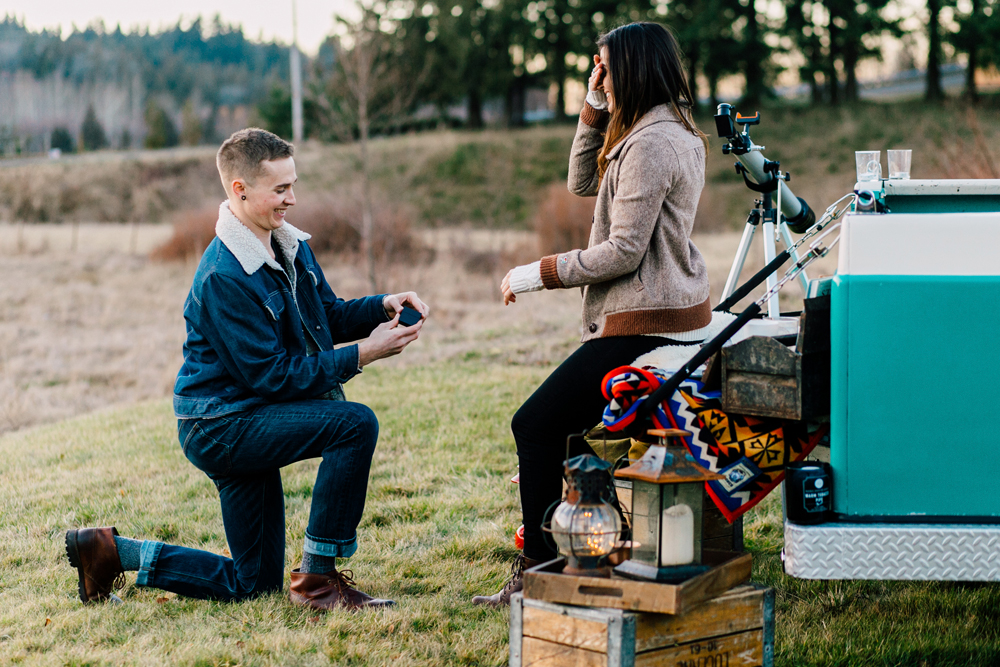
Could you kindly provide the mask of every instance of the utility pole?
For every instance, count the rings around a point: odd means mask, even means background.
[[[297,41],[297,27],[296,0],[292,0],[293,39],[290,54],[292,105],[292,142],[297,145],[303,141],[303,117],[302,84],[300,57]]]

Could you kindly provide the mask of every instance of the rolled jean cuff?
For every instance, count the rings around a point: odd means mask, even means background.
[[[140,549],[140,564],[136,582],[137,586],[152,586],[156,562],[165,543],[147,540],[143,540]]]
[[[311,536],[307,532],[305,536],[304,545],[304,551],[311,554],[329,557],[347,558],[353,555],[357,549],[357,537],[355,536],[347,540],[318,539]]]

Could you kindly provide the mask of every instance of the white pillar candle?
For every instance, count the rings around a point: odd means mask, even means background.
[[[666,566],[681,565],[691,563],[694,559],[694,516],[691,508],[687,505],[682,504],[669,507],[663,510],[661,530],[661,551],[660,566]]]

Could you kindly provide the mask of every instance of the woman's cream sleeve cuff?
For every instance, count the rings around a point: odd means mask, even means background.
[[[592,107],[597,110],[607,110],[608,106],[606,95],[603,91],[597,90],[590,90],[586,97],[586,102]]]
[[[540,261],[536,261],[531,264],[516,267],[511,272],[509,284],[512,291],[515,294],[542,290],[544,286],[540,272]]]

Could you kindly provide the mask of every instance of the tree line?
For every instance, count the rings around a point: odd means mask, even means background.
[[[926,99],[942,100],[940,66],[963,53],[969,64],[965,93],[973,102],[978,96],[974,72],[997,65],[1000,54],[1000,0],[972,0],[971,6],[960,9],[955,0],[928,0],[924,7],[894,0],[504,0],[388,0],[358,7],[364,18],[347,26],[381,33],[380,58],[392,64],[414,88],[413,104],[438,108],[439,118],[446,119],[448,106],[465,104],[465,124],[475,129],[483,124],[485,101],[502,99],[506,125],[523,125],[525,91],[539,87],[555,89],[555,120],[565,120],[566,85],[570,80],[587,81],[598,35],[626,22],[641,20],[664,22],[674,31],[686,56],[690,78],[702,84],[697,94],[714,108],[718,101],[720,81],[734,74],[743,78],[743,102],[755,106],[773,95],[774,83],[782,69],[792,69],[808,87],[811,103],[835,105],[859,99],[858,70],[866,60],[883,58],[882,43],[918,32],[928,50],[922,56],[928,64]],[[314,136],[324,136],[327,112],[336,98],[337,54],[354,42],[336,34],[327,40],[311,67],[306,98],[307,130]],[[261,108],[263,116],[282,129],[288,122],[288,93],[277,90]],[[943,21],[945,6],[952,10],[953,20]],[[906,19],[912,16],[919,28],[906,28]],[[400,81],[394,81],[388,90],[400,91]]]
[[[145,29],[125,34],[118,25],[110,29],[99,21],[84,28],[75,28],[64,38],[57,30],[31,31],[15,17],[7,15],[0,23],[0,86],[7,95],[36,93],[34,114],[59,119],[61,109],[66,122],[47,129],[51,146],[65,149],[139,145],[158,147],[218,140],[215,127],[220,109],[242,105],[253,107],[266,97],[270,89],[288,78],[289,47],[274,43],[259,43],[247,38],[239,27],[226,24],[217,16],[210,20],[196,19],[186,25],[181,22],[159,33]],[[30,133],[41,131],[23,114],[6,113],[0,120],[0,152],[3,148],[5,132],[23,142],[38,141]],[[116,118],[112,112],[94,114],[108,104],[99,95],[110,89],[121,89],[124,96],[138,98],[136,111],[126,108]],[[74,115],[64,110],[79,107],[81,93],[92,98]],[[0,109],[16,108],[16,100],[0,100]],[[144,136],[135,138],[136,124],[129,115],[135,115]],[[17,121],[28,128],[10,127]],[[113,117],[115,128],[108,127]]]
[[[486,103],[501,101],[504,125],[523,125],[529,90],[553,89],[555,121],[565,120],[568,81],[586,82],[598,36],[620,24],[640,20],[659,21],[672,27],[686,57],[691,79],[701,83],[697,95],[714,107],[718,99],[720,82],[733,74],[742,77],[744,102],[754,106],[771,96],[779,72],[791,68],[808,87],[813,104],[838,104],[859,99],[858,69],[867,60],[881,58],[884,40],[907,38],[906,17],[912,14],[926,49],[926,98],[935,101],[943,97],[939,70],[944,60],[963,54],[968,63],[965,95],[977,99],[975,71],[996,66],[1000,57],[1000,0],[973,0],[959,8],[956,0],[928,0],[923,7],[899,0],[381,0],[358,7],[361,19],[343,21],[306,66],[305,115],[308,135],[328,139],[341,138],[345,104],[343,64],[357,43],[370,50],[379,64],[384,90],[373,95],[400,112],[400,99],[406,100],[405,123],[416,124],[415,109],[435,109],[429,122],[447,121],[449,106],[463,105],[466,126],[482,127]],[[54,75],[79,85],[98,80],[116,80],[141,89],[147,146],[218,140],[215,124],[218,110],[228,105],[249,105],[262,123],[284,135],[290,135],[289,48],[283,44],[254,42],[218,18],[177,25],[157,34],[148,30],[128,33],[96,23],[62,38],[56,31],[31,32],[13,16],[0,21],[0,72],[27,71],[40,80]],[[88,147],[124,143],[104,135],[94,114],[87,110],[85,137],[74,131]],[[381,119],[384,127],[401,124],[399,112]],[[384,130],[374,118],[373,133]]]

